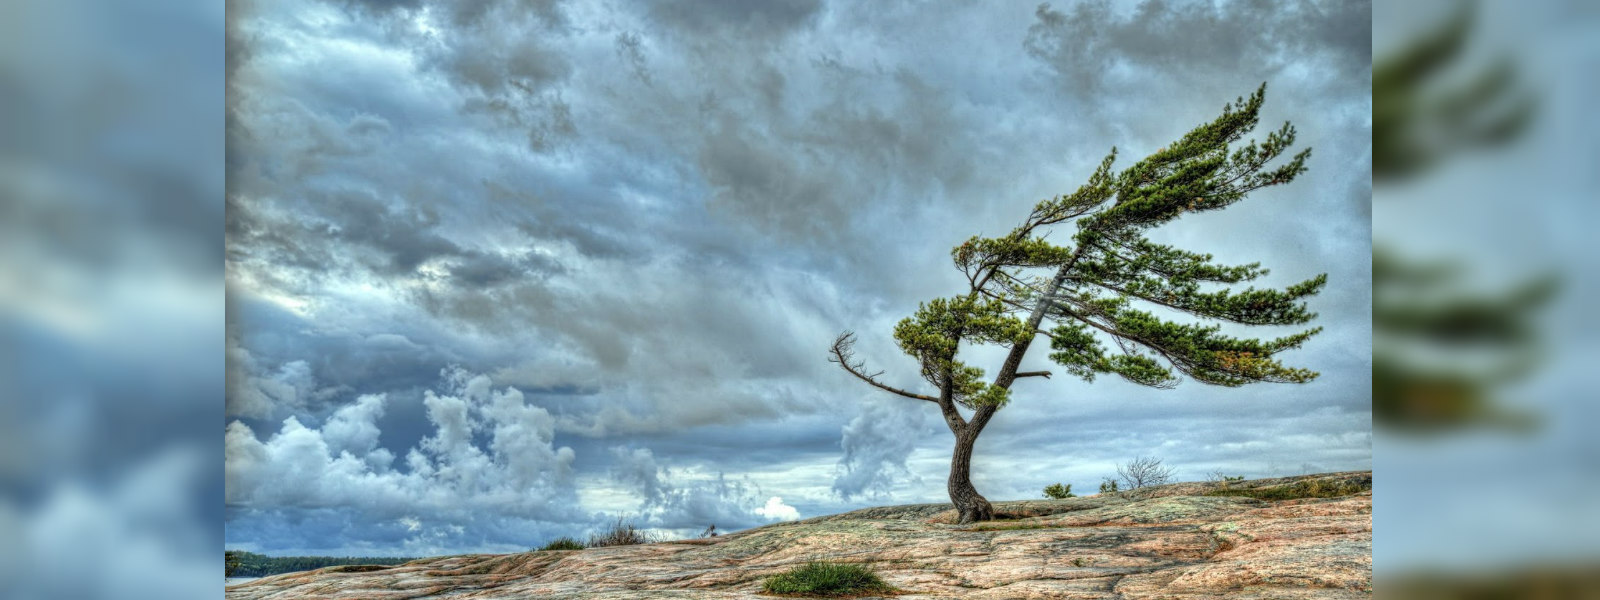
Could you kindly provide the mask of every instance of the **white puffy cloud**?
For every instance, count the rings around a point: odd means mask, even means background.
[[[321,429],[323,439],[333,452],[347,451],[356,456],[368,456],[377,451],[380,433],[376,420],[383,416],[386,397],[381,394],[360,396],[355,403],[337,409]]]
[[[384,414],[386,395],[366,395],[335,411],[320,427],[308,427],[296,416],[286,418],[277,432],[263,439],[241,420],[228,424],[225,445],[225,495],[229,509],[245,512],[348,509],[366,518],[391,523],[408,532],[453,538],[465,533],[464,524],[480,524],[480,518],[511,518],[567,522],[586,518],[577,508],[573,480],[574,450],[554,445],[554,418],[543,408],[529,404],[516,388],[494,389],[488,377],[450,368],[445,373],[446,391],[426,391],[424,402],[434,433],[406,452],[404,465],[394,465],[394,454],[379,445],[378,419]]]
[[[777,496],[770,497],[764,506],[755,510],[756,514],[768,519],[778,521],[790,521],[799,520],[800,515],[797,509],[784,503],[781,497]]]

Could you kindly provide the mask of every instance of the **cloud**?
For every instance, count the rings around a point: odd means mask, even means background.
[[[489,378],[457,369],[443,371],[444,391],[425,393],[428,420],[436,428],[397,463],[393,452],[378,445],[382,434],[377,425],[387,405],[384,394],[364,395],[335,411],[321,427],[308,427],[296,416],[285,418],[279,430],[264,440],[240,420],[228,424],[225,447],[226,501],[231,511],[247,515],[297,513],[303,518],[328,518],[329,511],[364,521],[350,539],[329,541],[348,543],[364,542],[360,529],[397,525],[421,537],[441,535],[440,544],[460,543],[505,518],[551,522],[576,521],[587,518],[576,506],[572,466],[576,455],[571,448],[554,446],[554,419],[545,409],[528,404],[523,394],[514,388],[493,389]]]
[[[769,498],[764,506],[755,510],[756,514],[771,520],[778,521],[794,521],[800,519],[800,515],[797,509],[784,503],[781,497],[775,496]]]
[[[798,519],[797,510],[782,503],[781,498],[772,497],[762,504],[760,488],[746,481],[731,480],[722,473],[708,473],[698,470],[672,470],[658,464],[653,452],[649,449],[618,446],[611,449],[614,460],[611,473],[613,479],[630,487],[643,499],[639,506],[639,513],[646,526],[677,531],[686,534],[703,530],[711,524],[725,531],[733,531],[761,524],[767,521]]]
[[[303,360],[294,360],[283,363],[274,370],[262,371],[256,360],[248,350],[238,345],[237,340],[230,336],[225,347],[227,370],[227,387],[225,416],[263,418],[305,410],[317,392],[316,384],[309,364]]]
[[[686,35],[726,34],[733,31],[763,41],[784,34],[813,20],[824,7],[822,0],[776,0],[769,2],[752,3],[735,0],[670,0],[650,4],[651,16],[670,26],[683,29]]]
[[[833,492],[846,500],[859,496],[884,497],[895,482],[920,479],[908,466],[907,460],[919,441],[927,438],[926,406],[900,406],[909,403],[892,400],[863,403],[860,413],[842,428],[840,445],[844,452],[838,463],[832,487]]]
[[[1210,0],[1145,0],[1129,11],[1103,0],[1090,0],[1059,10],[1046,3],[1038,5],[1023,45],[1027,52],[1077,90],[1112,91],[1132,83],[1149,84],[1155,79],[1178,80],[1184,86],[1194,86],[1227,71],[1249,73],[1304,68],[1311,64],[1336,70],[1337,77],[1356,76],[1370,66],[1370,5],[1366,2],[1327,2],[1308,0],[1293,2],[1214,2]]]
[[[6,559],[0,573],[6,575],[0,587],[7,597],[36,598],[203,598],[214,571],[201,554],[216,539],[192,516],[201,510],[190,487],[208,471],[206,454],[199,445],[176,444],[128,467],[106,488],[98,489],[75,477],[56,482],[31,506],[17,504],[14,498],[0,499],[0,527],[8,536],[0,555]],[[86,563],[100,566],[92,575],[77,567]]]

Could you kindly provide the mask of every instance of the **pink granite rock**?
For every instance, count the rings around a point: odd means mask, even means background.
[[[571,598],[624,599],[665,598],[757,598],[764,578],[816,559],[866,564],[904,592],[897,598],[1112,598],[1135,599],[1268,598],[1367,598],[1371,596],[1371,472],[1352,472],[1229,483],[1181,483],[1117,495],[996,503],[996,510],[1011,518],[966,526],[951,524],[948,504],[883,507],[768,526],[707,539],[582,550],[438,557],[392,567],[339,567],[267,577],[226,589],[229,600],[450,598],[454,599]],[[1279,489],[1304,482],[1352,493],[1337,497],[1275,500],[1209,495]]]

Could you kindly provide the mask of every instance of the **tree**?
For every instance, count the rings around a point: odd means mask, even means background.
[[[1161,459],[1153,457],[1139,457],[1123,465],[1117,467],[1117,472],[1126,489],[1132,490],[1155,485],[1165,484],[1171,481],[1173,474],[1172,470],[1163,466]]]
[[[1053,499],[1064,499],[1076,497],[1071,491],[1071,484],[1054,483],[1047,486],[1043,489],[1043,493],[1046,498]]]
[[[1038,202],[1020,226],[997,238],[973,237],[952,249],[952,259],[969,284],[958,296],[929,300],[896,326],[893,335],[900,349],[918,361],[921,375],[934,391],[926,394],[891,386],[854,357],[855,334],[846,330],[832,344],[829,360],[868,384],[903,397],[936,404],[955,439],[947,490],[962,523],[993,519],[993,507],[971,484],[970,465],[974,444],[995,413],[1010,403],[1012,386],[1019,378],[1050,377],[1050,371],[1019,371],[1023,359],[1038,336],[1047,336],[1053,352],[1048,356],[1071,374],[1092,382],[1100,374],[1115,374],[1140,385],[1170,389],[1182,374],[1206,384],[1236,386],[1257,382],[1303,383],[1317,376],[1314,371],[1282,365],[1274,355],[1298,347],[1321,329],[1315,328],[1266,341],[1226,336],[1212,320],[1251,325],[1298,325],[1316,317],[1301,301],[1322,289],[1325,274],[1282,289],[1225,289],[1268,274],[1258,263],[1235,266],[1212,263],[1212,256],[1152,242],[1143,232],[1189,213],[1219,210],[1264,187],[1286,184],[1305,171],[1306,149],[1275,168],[1267,166],[1293,144],[1296,130],[1288,123],[1264,139],[1229,148],[1256,127],[1265,84],[1252,95],[1225,105],[1221,115],[1120,172],[1114,172],[1115,148],[1076,192]],[[984,381],[985,371],[957,360],[962,344],[996,344],[1010,349],[992,380]],[[1048,236],[1053,227],[1068,223],[1077,226],[1067,245],[1057,245]],[[1198,317],[1200,323],[1172,321],[1146,308]]]

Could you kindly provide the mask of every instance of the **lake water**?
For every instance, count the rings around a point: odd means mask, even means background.
[[[228,577],[226,578],[225,586],[230,586],[258,579],[257,577]]]

